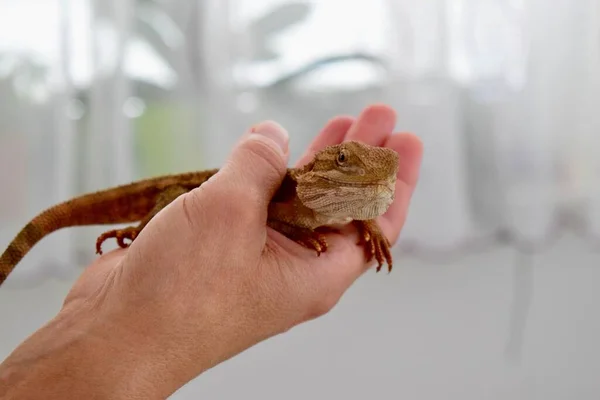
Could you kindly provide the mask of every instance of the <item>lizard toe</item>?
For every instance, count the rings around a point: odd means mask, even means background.
[[[120,248],[127,248],[132,243],[126,243],[125,241],[126,239],[133,242],[139,233],[138,228],[134,227],[127,227],[129,228],[111,230],[103,233],[98,238],[96,242],[96,253],[101,255],[102,253],[101,245],[108,239],[115,238],[117,243]]]
[[[116,237],[118,245],[122,248],[126,248],[130,246],[130,244],[134,241],[138,234],[139,233],[138,228],[132,227],[128,227],[128,228],[117,230]],[[125,243],[126,239],[130,241],[130,243]]]
[[[102,248],[102,244],[108,239],[116,237],[117,232],[116,230],[112,230],[103,233],[97,238],[96,243],[96,253],[100,255],[104,254],[103,253]]]
[[[369,264],[374,258],[377,262],[376,272],[380,271],[386,262],[388,265],[388,272],[391,272],[392,258],[390,248],[391,246],[389,241],[386,236],[382,233],[375,221],[354,221],[359,233],[359,240],[358,244],[363,246],[366,260]]]
[[[311,238],[307,238],[304,242],[304,244],[306,247],[314,249],[317,253],[317,256],[321,256],[320,255],[322,251],[322,247],[318,240]]]

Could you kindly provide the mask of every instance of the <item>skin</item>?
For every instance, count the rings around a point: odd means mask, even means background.
[[[85,270],[68,295],[59,314],[19,346],[0,366],[0,397],[8,399],[27,398],[62,399],[81,398],[164,399],[203,372],[266,339],[328,312],[353,282],[370,267],[362,248],[356,245],[358,233],[353,225],[326,235],[330,249],[317,258],[313,252],[266,226],[268,204],[285,175],[287,158],[287,139],[277,136],[283,129],[270,121],[255,127],[256,134],[244,137],[218,175],[199,188],[180,196],[154,217],[127,250],[121,249],[105,254]],[[384,104],[366,107],[358,118],[341,116],[331,120],[313,142],[298,164],[305,165],[316,152],[328,145],[354,140],[394,149],[400,156],[394,201],[377,223],[391,244],[396,241],[406,217],[411,196],[417,183],[423,146],[416,136],[404,133],[392,134],[395,123],[395,112]],[[274,142],[283,142],[283,152],[275,146]]]

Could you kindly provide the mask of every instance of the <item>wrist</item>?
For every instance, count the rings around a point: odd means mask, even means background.
[[[109,338],[110,327],[106,326],[104,331],[98,320],[90,317],[91,313],[86,314],[61,311],[55,318],[31,336],[9,355],[0,366],[0,398],[62,399],[94,397],[100,399],[120,398],[125,399],[145,399],[164,398],[170,395],[171,386],[166,382],[152,379],[152,365],[146,361],[144,354],[129,346],[128,342],[119,337]]]

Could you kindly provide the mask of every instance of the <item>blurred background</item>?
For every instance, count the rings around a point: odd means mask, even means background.
[[[0,0],[0,246],[3,250],[19,229],[41,210],[74,195],[154,175],[219,166],[245,128],[263,119],[275,119],[290,130],[293,162],[328,119],[338,114],[358,114],[364,106],[381,101],[394,107],[399,114],[397,130],[416,132],[425,146],[421,178],[400,242],[394,247],[395,271],[391,275],[367,273],[328,315],[261,344],[202,375],[175,394],[173,399],[366,399],[596,399],[600,397],[600,290],[600,108],[600,0],[313,0]],[[60,231],[43,240],[21,263],[0,290],[0,360],[57,312],[67,292],[85,265],[94,259],[94,240],[105,226]]]

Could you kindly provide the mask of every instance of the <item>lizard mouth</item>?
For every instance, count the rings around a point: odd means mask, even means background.
[[[375,182],[348,182],[343,180],[327,178],[323,177],[323,179],[334,184],[340,188],[344,187],[347,188],[356,188],[361,191],[365,190],[365,196],[370,197],[375,196],[374,201],[377,203],[381,202],[389,206],[393,202],[395,195],[395,188],[396,178],[394,176],[389,179]]]
[[[342,180],[338,179],[334,179],[327,177],[321,177],[321,179],[331,182],[337,185],[341,185],[349,187],[384,187],[393,191],[395,187],[395,177],[386,180],[382,180],[375,182],[361,182]]]

